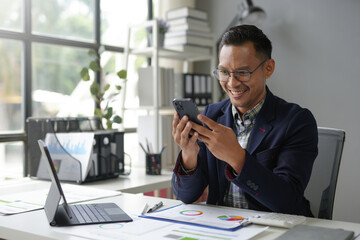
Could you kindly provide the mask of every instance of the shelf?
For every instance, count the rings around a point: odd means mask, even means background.
[[[179,51],[163,48],[158,48],[158,50],[159,58],[163,58],[174,59],[184,61],[197,61],[208,60],[212,60],[213,56],[211,54],[205,55],[200,53],[192,52],[185,52]],[[148,47],[143,49],[137,50],[130,50],[130,53],[139,56],[143,56],[148,57],[150,58],[154,56],[154,47]]]
[[[160,135],[161,129],[160,122],[161,116],[168,115],[173,115],[175,111],[172,106],[161,107],[158,96],[160,92],[160,66],[159,59],[169,59],[183,61],[183,71],[184,73],[188,72],[188,63],[200,61],[210,61],[210,65],[213,66],[214,58],[211,53],[206,54],[193,51],[187,51],[185,52],[158,46],[159,34],[152,34],[152,42],[155,43],[153,47],[137,48],[130,48],[131,36],[132,36],[131,32],[135,29],[144,28],[151,26],[153,30],[153,32],[158,33],[159,25],[157,20],[151,20],[140,24],[128,27],[128,38],[126,46],[124,50],[124,61],[125,69],[128,69],[128,59],[129,55],[132,55],[144,57],[152,59],[151,64],[156,71],[152,71],[153,90],[153,106],[145,107],[139,107],[138,110],[145,110],[146,114],[153,114],[154,120],[153,119],[154,124],[151,128],[154,134],[154,148],[158,150],[161,145],[160,140]],[[202,112],[203,108],[199,108],[199,111]],[[215,52],[212,48],[212,54]],[[121,108],[125,110],[124,106]],[[215,42],[213,47],[215,47]]]
[[[153,111],[158,111],[159,113],[159,115],[173,115],[175,113],[175,109],[172,106],[160,107],[157,109],[156,110],[154,106],[140,106],[142,107],[132,108],[125,108],[125,110],[136,110]],[[202,113],[205,107],[206,106],[198,106],[199,112]]]
[[[161,106],[156,109],[155,108],[154,106],[138,106],[140,107],[126,108],[123,109],[127,110],[137,110],[152,111],[157,110],[162,112],[163,113],[175,113],[175,111],[173,107],[171,106],[167,106],[163,107]]]

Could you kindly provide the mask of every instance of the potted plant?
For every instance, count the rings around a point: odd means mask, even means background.
[[[113,109],[110,104],[120,92],[121,88],[121,80],[117,85],[116,83],[112,89],[112,92],[108,92],[111,87],[108,83],[103,87],[94,80],[90,87],[90,92],[92,96],[96,102],[96,107],[94,111],[94,115],[99,117],[105,125],[104,129],[111,130],[113,123],[121,124],[122,118],[118,115],[114,113]],[[100,64],[101,54],[105,51],[105,47],[101,46],[98,51],[93,50],[89,50],[89,55],[94,58],[89,64],[89,66],[82,68],[80,74],[83,81],[90,81],[90,76],[89,71],[100,72],[100,82],[104,84],[103,74],[103,70]],[[120,79],[124,81],[127,76],[127,70],[119,70],[116,74]]]
[[[168,30],[169,28],[169,26],[165,20],[158,18],[156,18],[157,23],[158,21],[159,31],[159,46],[164,46],[164,42],[165,34]],[[148,39],[149,45],[152,46],[152,42],[153,36],[152,37],[153,30],[153,26],[151,25],[146,28]]]

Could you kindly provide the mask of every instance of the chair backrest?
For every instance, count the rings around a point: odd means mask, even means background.
[[[334,203],[336,186],[342,153],[345,137],[345,131],[338,129],[318,127],[318,134],[319,139],[318,146],[318,155],[314,163],[311,177],[305,192],[305,196],[310,202],[311,210],[315,217],[326,219],[332,219],[333,207]]]

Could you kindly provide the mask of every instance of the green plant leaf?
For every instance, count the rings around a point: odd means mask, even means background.
[[[127,71],[125,70],[119,70],[121,71],[117,72],[117,75],[120,77],[118,78],[125,79],[126,79],[127,75]]]
[[[105,118],[108,119],[110,119],[112,117],[113,113],[113,108],[111,107],[110,106],[107,110],[106,115],[105,113]]]
[[[100,70],[100,67],[97,61],[91,61],[89,65],[89,67],[92,71],[96,72]]]
[[[90,91],[93,96],[97,96],[100,90],[100,88],[99,84],[98,84],[95,82],[93,82],[90,87]]]
[[[106,86],[105,86],[103,91],[105,92],[110,88],[110,84],[106,84]]]
[[[95,50],[92,49],[88,51],[88,55],[97,59],[98,59],[98,56]]]
[[[106,84],[104,87],[95,81],[90,85],[90,91],[92,95],[96,102],[96,108],[94,111],[94,115],[100,118],[103,122],[104,127],[108,129],[112,129],[113,123],[122,123],[122,119],[119,115],[115,115],[112,107],[109,107],[110,104],[122,88],[121,84],[113,84],[117,91],[113,91],[112,93],[106,95],[106,100],[103,95],[112,87],[110,84]],[[91,61],[88,68],[83,68],[80,73],[82,79],[86,81],[90,81],[90,76],[89,71],[91,70],[94,72],[102,71],[103,70],[100,64],[101,54],[106,51],[105,46],[100,46],[96,51],[92,49],[89,50],[88,53],[94,60]],[[116,73],[119,78],[126,80],[127,76],[127,70],[121,70]],[[109,74],[108,71],[105,75]]]
[[[91,80],[90,79],[90,76],[88,70],[89,69],[85,67],[83,68],[82,69],[80,73],[80,77],[81,75],[82,80],[87,81]]]
[[[114,116],[112,121],[115,123],[121,124],[120,123],[122,122],[122,118],[118,115],[116,115]]]

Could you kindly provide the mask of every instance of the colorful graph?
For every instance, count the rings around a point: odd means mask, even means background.
[[[76,141],[72,141],[72,139],[66,139],[62,141],[61,141],[62,139],[58,140],[61,142],[58,142],[59,141],[55,139],[54,141],[52,138],[52,141],[49,141],[48,146],[49,150],[51,153],[52,154],[64,154],[64,148],[69,154],[78,155],[87,154],[86,145],[86,139],[82,139],[82,140],[78,142],[75,140]]]
[[[185,211],[181,211],[180,214],[187,216],[195,216],[202,215],[203,213],[202,211],[192,210],[183,210]]]
[[[81,132],[83,133],[55,133],[57,134],[48,133],[46,136],[46,143],[51,154],[62,154],[66,153],[73,155],[87,155],[93,144],[93,140],[94,138],[92,133],[87,133]]]
[[[60,166],[61,164],[61,160],[57,159],[53,159],[53,163],[56,173],[59,173]]]
[[[224,215],[222,216],[218,216],[218,219],[225,221],[240,221],[244,219],[244,217],[238,216],[232,216]]]

